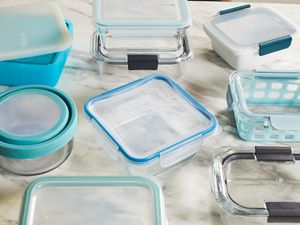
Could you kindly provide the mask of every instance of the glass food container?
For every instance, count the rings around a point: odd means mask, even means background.
[[[162,75],[151,75],[94,97],[87,101],[85,105],[85,111],[89,120],[99,132],[98,138],[104,149],[113,159],[120,159],[127,169],[130,174],[157,174],[191,157],[200,149],[201,141],[214,132],[217,128],[217,122],[216,118],[191,96],[169,77]]]
[[[167,225],[165,214],[163,196],[160,188],[156,183],[149,179],[141,177],[47,177],[36,180],[29,185],[24,195],[19,224],[22,225],[61,224],[68,225],[81,225],[85,224],[92,225],[135,224],[142,225]]]
[[[35,175],[47,172],[57,167],[65,161],[71,152],[73,147],[73,140],[78,124],[77,113],[75,105],[71,99],[65,94],[57,89],[49,88],[45,86],[23,86],[21,87],[9,90],[0,94],[0,167],[9,172],[20,175]]]
[[[70,51],[72,43],[73,26],[70,20],[64,20],[58,5],[52,1],[42,2],[0,8],[0,30],[3,34],[0,38],[0,85],[8,85],[12,86],[33,84],[55,86],[59,79]]]
[[[294,223],[300,223],[300,194],[299,187],[300,183],[299,168],[300,153],[298,150],[280,146],[257,146],[252,148],[230,147],[226,151],[219,154],[215,157],[212,167],[212,177],[211,184],[213,193],[218,203],[222,210],[222,217],[224,224],[236,225],[241,224],[247,225],[254,224],[261,225],[269,223],[287,224]]]
[[[236,72],[231,75],[227,95],[228,109],[234,112],[234,115],[238,132],[243,139],[253,141],[290,141],[296,142],[300,141],[300,72],[258,71],[253,71],[251,72]]]
[[[299,45],[299,29],[294,23],[290,21],[284,16],[272,9],[267,7],[252,7],[248,4],[237,7],[219,11],[217,15],[213,17],[204,24],[204,30],[211,40],[213,49],[230,65],[234,68],[240,70],[258,68],[260,65],[274,61],[282,58],[285,53],[293,49],[293,47]]]
[[[191,19],[187,1],[185,0],[155,1],[145,0],[138,1],[126,0],[96,0],[94,3],[94,19],[97,29],[93,35],[91,41],[91,53],[96,60],[99,61],[99,68],[100,74],[107,79],[111,78],[115,80],[131,74],[148,74],[147,70],[152,70],[170,74],[175,78],[179,79],[182,74],[180,62],[186,61],[192,57],[192,52],[189,39],[186,31],[191,24]]]

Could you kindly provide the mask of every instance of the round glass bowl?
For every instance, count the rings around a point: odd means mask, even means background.
[[[72,151],[73,143],[73,138],[78,126],[78,121],[76,108],[71,98],[62,92],[53,88],[41,86],[23,86],[23,87],[12,89],[0,94],[0,167],[9,172],[20,175],[35,175],[47,172],[57,167],[64,162]]]

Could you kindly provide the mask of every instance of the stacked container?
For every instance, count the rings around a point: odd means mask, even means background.
[[[72,24],[69,20],[65,20],[57,4],[53,2],[36,3],[0,8],[0,30],[1,34],[0,39],[0,85],[16,85],[35,84],[53,86],[57,84],[71,48],[72,40],[73,28]]]
[[[94,22],[97,28],[91,39],[91,54],[99,63],[99,72],[107,78],[112,78],[115,82],[118,78],[127,77],[132,69],[138,74],[149,74],[149,70],[171,75],[176,79],[180,78],[182,74],[181,67],[181,62],[188,60],[192,57],[192,51],[190,47],[190,42],[186,31],[191,24],[191,18],[186,0],[157,1],[143,0],[138,1],[126,0],[94,0]]]

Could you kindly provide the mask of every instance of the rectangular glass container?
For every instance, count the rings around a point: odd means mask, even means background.
[[[69,225],[80,225],[84,224],[95,225],[132,224],[147,225],[166,225],[166,220],[162,193],[160,187],[150,179],[139,177],[45,177],[34,181],[29,185],[24,195],[19,225],[39,225],[43,224],[48,225],[52,224]]]
[[[234,115],[238,132],[243,139],[254,141],[300,141],[300,73],[291,71],[292,72],[266,71],[254,71],[252,72],[236,72],[231,75],[227,95],[228,109],[234,112]]]
[[[300,152],[296,149],[284,146],[258,146],[254,147],[226,147],[226,151],[218,154],[213,161],[212,170],[211,186],[214,195],[222,211],[221,213],[224,224],[233,225],[243,224],[247,225],[256,224],[261,225],[270,223],[285,224],[292,224],[300,222],[300,177],[298,172],[300,168]]]

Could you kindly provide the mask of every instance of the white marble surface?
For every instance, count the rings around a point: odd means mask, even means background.
[[[209,167],[212,157],[220,146],[254,145],[255,143],[245,142],[238,137],[233,121],[226,109],[225,95],[229,74],[233,71],[216,53],[212,51],[209,39],[202,30],[202,25],[204,21],[221,9],[238,5],[242,3],[192,2],[190,6],[193,19],[193,25],[190,30],[194,51],[194,58],[189,62],[185,64],[186,71],[183,80],[179,82],[185,89],[216,115],[222,128],[222,132],[206,141],[200,151],[193,159],[162,174],[155,178],[163,186],[167,215],[170,225],[194,225],[221,224],[219,216],[219,210],[211,196],[209,185]],[[89,55],[89,39],[94,29],[92,23],[92,0],[57,0],[65,16],[74,23],[75,35],[73,48],[57,88],[61,89],[71,96],[77,104],[80,125],[76,136],[74,150],[71,156],[60,168],[42,176],[71,175],[93,175],[97,176],[106,175],[119,175],[124,174],[121,166],[107,156],[98,144],[93,135],[93,129],[84,117],[83,108],[84,102],[91,97],[103,92],[117,84],[108,84],[102,81],[98,73],[96,61]],[[0,170],[0,225],[13,225],[18,224],[18,217],[23,193],[26,185],[38,177],[25,177],[13,176]],[[299,48],[285,58],[265,66],[266,69],[300,69],[300,44]],[[277,9],[300,26],[300,5],[266,4]],[[29,1],[1,0],[0,6],[4,6]],[[128,77],[128,82],[134,78]],[[2,91],[6,87],[1,87]]]

